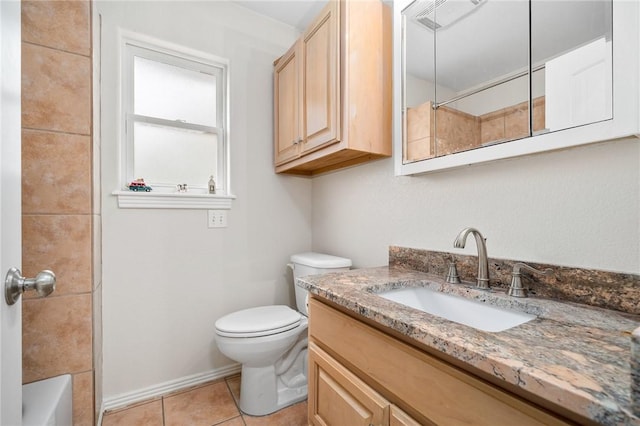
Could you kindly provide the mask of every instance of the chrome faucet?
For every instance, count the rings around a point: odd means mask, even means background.
[[[454,248],[464,248],[468,234],[471,233],[474,237],[476,241],[478,256],[478,267],[477,286],[478,288],[487,289],[489,288],[489,273],[487,252],[485,243],[485,239],[479,231],[474,228],[468,227],[461,230],[454,242]]]

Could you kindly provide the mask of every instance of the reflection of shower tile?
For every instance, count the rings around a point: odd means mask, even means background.
[[[500,110],[499,112],[486,114],[481,117],[481,142],[482,144],[494,141],[505,139],[504,117],[504,113]]]
[[[505,109],[505,139],[510,140],[525,137],[529,135],[529,114],[528,103],[522,103]]]
[[[545,112],[545,97],[543,96],[538,98],[534,99],[533,106],[533,128],[534,132],[539,131],[545,129],[545,123],[546,119]]]
[[[431,140],[430,136],[425,138],[409,141],[408,141],[406,145],[406,152],[405,156],[407,161],[415,161],[429,158],[433,157],[433,150],[431,146]]]
[[[437,136],[436,147],[436,156],[446,155],[451,153],[463,151],[479,146],[479,130],[480,122],[476,116],[448,107],[441,107],[436,112],[436,132]]]
[[[28,42],[88,56],[90,55],[90,1],[22,1],[22,40]]]

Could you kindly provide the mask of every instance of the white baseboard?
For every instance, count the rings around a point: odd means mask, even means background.
[[[107,411],[117,409],[148,400],[159,397],[163,395],[208,382],[223,378],[241,372],[241,364],[234,364],[232,365],[201,373],[162,383],[134,391],[106,398],[103,401],[101,413]]]

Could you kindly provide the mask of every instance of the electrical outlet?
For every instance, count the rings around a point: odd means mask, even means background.
[[[208,210],[208,228],[214,228],[227,227],[227,210]]]

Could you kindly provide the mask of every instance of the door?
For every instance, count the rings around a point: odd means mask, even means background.
[[[274,162],[276,166],[297,158],[299,154],[299,144],[302,140],[302,131],[300,121],[300,97],[301,87],[299,49],[300,43],[296,42],[279,60],[274,69],[274,143]]]
[[[357,426],[381,426],[389,424],[389,402],[367,385],[314,343],[310,342],[308,347],[309,363],[309,393],[308,410],[309,424],[320,426],[344,425]]]
[[[0,273],[3,281],[6,273],[11,267],[21,267],[21,80],[21,18],[19,1],[0,1],[0,172]],[[20,301],[10,306],[5,301],[3,284],[0,303],[0,425],[20,425],[22,409],[22,352],[21,325],[22,305]]]
[[[340,2],[330,0],[323,10],[304,35],[302,39],[303,77],[303,106],[302,110],[304,138],[303,152],[310,152],[329,144],[336,142],[340,139],[340,92],[341,88],[340,75]]]

